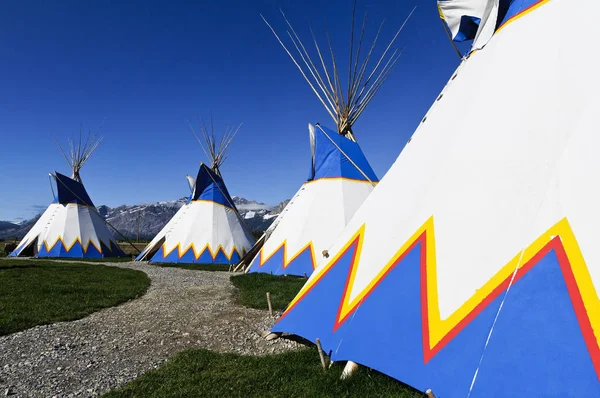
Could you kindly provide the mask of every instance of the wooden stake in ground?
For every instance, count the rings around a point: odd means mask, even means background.
[[[425,393],[426,394],[428,398],[436,398],[431,389],[427,389]]]
[[[270,292],[267,292],[266,294],[268,306],[269,312],[271,316],[273,316],[272,303],[271,304]]]
[[[319,338],[316,338],[316,343],[318,350],[318,351],[320,358],[321,364],[324,370],[326,370],[326,361],[325,359],[323,350]]]

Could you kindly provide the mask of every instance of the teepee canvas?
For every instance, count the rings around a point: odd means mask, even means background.
[[[464,21],[482,21],[471,37],[476,39],[491,26],[494,34],[478,43],[479,49],[463,60],[388,173],[357,212],[329,250],[330,259],[314,273],[272,330],[294,333],[313,341],[317,338],[334,361],[347,360],[366,365],[422,390],[431,389],[438,397],[556,397],[600,396],[600,258],[598,227],[600,223],[599,148],[600,64],[594,50],[597,42],[596,23],[600,2],[588,0],[445,1],[439,1],[441,10],[470,3],[464,13],[444,14],[450,27],[460,27]],[[394,212],[382,211],[393,201]],[[483,3],[478,14],[468,14]]]
[[[213,131],[209,133],[205,125],[201,123],[201,129],[205,142],[199,141],[211,161],[210,167],[202,163],[196,178],[187,177],[192,192],[188,200],[142,252],[136,260],[148,260],[152,262],[222,264],[233,264],[238,262],[254,244],[255,240],[240,215],[226,187],[219,169],[225,159],[225,152],[240,128],[228,128],[218,145]]]
[[[298,52],[295,57],[269,24],[267,24],[335,122],[337,131],[332,131],[321,125],[309,126],[312,159],[309,177],[265,235],[259,242],[263,246],[252,251],[254,258],[248,259],[249,265],[246,271],[287,275],[310,276],[321,261],[329,256],[326,251],[376,185],[378,179],[356,141],[352,129],[353,125],[388,77],[400,54],[397,50],[390,50],[402,27],[397,32],[386,49],[374,64],[373,70],[368,68],[379,32],[367,55],[360,57],[365,27],[363,23],[358,47],[354,49],[354,42],[350,42],[350,60],[348,68],[348,87],[343,92],[338,66],[330,46],[333,68],[327,68],[316,40],[314,42],[319,61],[313,61],[293,27],[284,15],[292,43]],[[352,37],[354,37],[354,21],[352,21]],[[318,63],[322,65],[323,73],[317,67]]]
[[[79,173],[83,165],[89,158],[98,146],[101,140],[97,138],[98,133],[89,135],[87,140],[83,143],[80,136],[79,143],[75,144],[69,140],[70,151],[68,155],[60,148],[72,169],[71,177],[56,172],[50,175],[57,188],[54,200],[22,240],[18,246],[10,255],[14,257],[21,256],[95,258],[121,256],[125,255],[112,237],[105,220],[98,213],[83,184]]]

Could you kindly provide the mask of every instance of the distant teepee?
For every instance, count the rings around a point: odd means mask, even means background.
[[[378,182],[377,178],[355,139],[352,127],[388,77],[401,54],[398,49],[391,49],[402,28],[398,30],[381,55],[370,63],[381,29],[381,25],[366,55],[362,50],[366,17],[356,44],[354,15],[356,10],[355,1],[351,28],[347,86],[343,90],[340,69],[327,34],[332,66],[328,66],[317,40],[312,36],[317,56],[314,60],[282,11],[283,16],[288,28],[288,35],[298,55],[294,55],[267,21],[265,21],[336,124],[336,132],[318,124],[309,126],[311,154],[311,170],[308,178],[280,215],[241,265],[248,265],[247,272],[258,272],[309,276],[326,255],[328,248]]]
[[[236,127],[228,126],[218,142],[211,119],[210,131],[203,122],[199,123],[203,140],[196,136],[210,162],[210,166],[201,163],[197,177],[186,176],[191,192],[186,204],[180,209],[137,258],[137,260],[149,260],[153,262],[233,264],[238,262],[254,244],[254,238],[241,217],[226,187],[219,168],[226,159],[226,151],[242,125]]]
[[[83,258],[119,256],[125,255],[113,239],[104,219],[99,215],[82,182],[80,170],[101,142],[102,138],[98,137],[99,129],[95,134],[89,133],[85,141],[80,133],[78,142],[69,139],[69,149],[68,153],[57,143],[72,171],[71,178],[57,172],[49,175],[55,182],[57,190],[53,201],[37,222],[21,241],[19,245],[9,256],[66,257],[74,257]]]

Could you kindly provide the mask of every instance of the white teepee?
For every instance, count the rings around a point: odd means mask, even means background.
[[[202,163],[196,178],[186,176],[192,192],[187,202],[173,217],[136,259],[154,262],[220,264],[233,264],[238,262],[255,243],[253,236],[244,222],[227,190],[219,169],[226,158],[225,152],[241,126],[236,128],[228,127],[218,144],[214,132],[211,119],[211,132],[202,122],[200,126],[205,144],[197,137],[211,163],[210,167]]]
[[[327,250],[365,199],[372,191],[378,180],[355,139],[352,129],[353,125],[388,77],[400,55],[400,51],[391,48],[402,28],[397,31],[389,44],[370,69],[370,61],[380,32],[379,30],[368,52],[361,54],[365,25],[364,21],[356,48],[355,49],[354,15],[352,22],[347,88],[343,91],[338,66],[330,43],[332,66],[327,66],[317,41],[313,38],[318,60],[314,61],[287,18],[283,15],[289,30],[288,35],[297,53],[295,57],[272,27],[265,21],[279,42],[290,57],[336,124],[336,131],[332,131],[318,124],[309,126],[310,142],[312,159],[310,175],[259,243],[241,263],[248,263],[247,272],[256,272],[309,276],[322,260],[327,258]]]
[[[480,48],[464,59],[388,173],[358,211],[329,250],[330,260],[314,273],[272,330],[293,333],[314,341],[318,338],[334,361],[350,360],[374,368],[421,390],[431,389],[439,397],[557,397],[600,396],[600,256],[598,227],[600,223],[600,158],[597,152],[600,142],[600,62],[595,50],[598,40],[597,25],[600,3],[594,0],[513,0],[509,1],[439,0],[440,8],[455,11],[445,15],[454,39],[473,22],[480,24],[470,37]],[[490,28],[495,34],[481,39]],[[393,203],[394,212],[385,211]]]
[[[78,143],[69,140],[69,155],[58,145],[72,169],[71,178],[57,172],[50,175],[57,188],[54,201],[41,216],[10,256],[65,257],[91,258],[117,256],[125,255],[112,237],[105,220],[99,215],[82,182],[80,175],[81,168],[98,146],[101,140],[97,133],[89,135],[84,143],[80,134]]]

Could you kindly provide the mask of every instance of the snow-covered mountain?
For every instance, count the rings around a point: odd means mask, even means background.
[[[16,237],[19,238],[23,237],[28,232],[38,219],[39,219],[40,215],[38,215],[33,218],[22,222],[17,224],[0,221],[0,223],[5,227],[0,227],[0,239]]]
[[[134,239],[139,235],[140,239],[152,239],[185,203],[186,198],[181,198],[176,200],[136,205],[124,205],[113,208],[103,205],[97,207],[99,213],[111,225],[127,238]],[[267,229],[283,209],[289,200],[275,206],[234,196],[233,200],[248,228],[253,231],[259,232]],[[34,224],[40,216],[31,219],[14,228],[12,224],[10,228],[4,229],[0,228],[0,238],[15,237],[23,237]],[[115,232],[115,239],[122,239],[121,235]]]
[[[4,221],[0,221],[0,233],[7,232],[5,233],[9,233],[15,231],[19,228],[19,225],[11,222]]]
[[[114,208],[103,206],[98,207],[99,212],[105,217],[108,222],[128,238],[136,238],[139,230],[139,239],[152,239],[185,203],[186,198],[181,198],[177,200],[129,206],[125,205]],[[273,213],[272,210],[279,209],[281,205],[273,206],[239,197],[234,196],[233,201],[249,229],[253,231],[265,231],[279,213]]]

